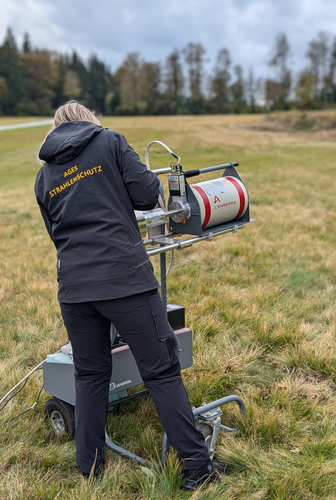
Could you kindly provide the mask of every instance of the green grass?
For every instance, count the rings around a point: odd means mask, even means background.
[[[194,331],[194,364],[182,373],[193,405],[235,393],[242,397],[247,407],[247,417],[242,419],[235,404],[224,407],[223,423],[232,427],[239,426],[239,433],[221,435],[216,453],[229,463],[230,474],[208,488],[192,494],[180,490],[181,479],[173,452],[163,472],[156,467],[160,452],[162,429],[149,396],[129,402],[109,415],[108,430],[115,442],[149,459],[151,464],[147,470],[107,451],[107,470],[102,483],[88,483],[81,479],[76,463],[74,441],[65,437],[57,439],[44,420],[43,407],[48,398],[44,391],[34,410],[9,423],[4,422],[32,405],[42,382],[41,371],[34,374],[23,391],[0,412],[0,497],[5,499],[96,499],[105,498],[138,500],[185,499],[232,499],[303,500],[336,498],[336,339],[335,316],[336,282],[336,170],[335,163],[336,143],[330,138],[310,134],[264,131],[251,126],[264,117],[242,116],[185,116],[177,117],[104,118],[103,124],[124,133],[143,160],[146,144],[154,139],[163,141],[180,155],[184,168],[198,168],[238,160],[238,170],[249,192],[251,217],[256,220],[236,234],[229,234],[175,253],[174,264],[168,280],[169,301],[185,305],[187,323]],[[47,127],[0,132],[0,398],[33,367],[67,341],[56,297],[55,252],[45,230],[33,194],[34,179],[39,167],[36,161],[36,153],[47,132]],[[151,157],[151,168],[169,165],[172,158],[154,146]]]

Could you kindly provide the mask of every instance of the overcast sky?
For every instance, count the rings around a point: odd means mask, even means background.
[[[292,70],[304,66],[308,42],[316,36],[318,32],[324,30],[336,36],[336,0],[170,0],[166,1],[152,0],[0,0],[0,40],[2,44],[8,25],[12,28],[18,42],[21,46],[24,32],[29,32],[34,48],[45,48],[69,55],[75,48],[85,61],[93,52],[114,72],[129,52],[138,52],[146,60],[152,62],[164,61],[174,48],[183,48],[190,42],[200,42],[205,46],[209,69],[213,65],[218,49],[228,48],[234,64],[241,64],[245,72],[252,66],[255,76],[266,76],[270,71],[266,64],[277,33],[286,32],[292,51]]]

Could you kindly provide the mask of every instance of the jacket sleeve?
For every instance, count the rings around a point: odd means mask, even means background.
[[[122,176],[125,185],[133,206],[134,210],[148,210],[154,208],[157,203],[159,195],[159,188],[160,182],[157,176],[144,165],[137,154],[128,143],[125,137],[120,134],[115,134],[116,158],[117,165]]]
[[[51,220],[47,211],[43,204],[37,199],[41,213],[43,219],[47,230],[50,237],[52,240],[52,220]]]
[[[39,206],[41,214],[45,224],[46,228],[51,239],[52,239],[52,226],[53,222],[50,216],[48,211],[41,200],[39,193],[39,188],[43,182],[43,179],[42,168],[38,173],[36,178],[35,185],[34,189],[37,202]]]

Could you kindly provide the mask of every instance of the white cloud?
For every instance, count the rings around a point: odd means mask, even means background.
[[[84,59],[94,52],[114,70],[119,66],[126,54],[136,51],[144,58],[151,61],[163,61],[174,48],[181,48],[190,42],[201,42],[206,49],[211,68],[218,49],[225,47],[229,49],[234,64],[241,64],[246,71],[253,66],[256,74],[265,74],[270,51],[277,33],[286,32],[291,46],[294,66],[303,65],[308,43],[322,29],[336,35],[336,3],[332,0],[206,0],[171,0],[165,3],[152,0],[59,0],[0,0],[0,39],[4,37],[7,26],[12,27],[19,43],[21,43],[24,32],[29,32],[33,45],[39,48],[46,48],[62,53],[69,53],[75,48]]]

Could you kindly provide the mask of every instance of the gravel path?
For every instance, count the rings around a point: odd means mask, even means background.
[[[0,126],[0,131],[16,129],[25,128],[35,127],[48,125],[52,125],[53,123],[53,119],[46,119],[48,120],[34,121],[30,122],[13,124],[9,125],[4,125]]]

